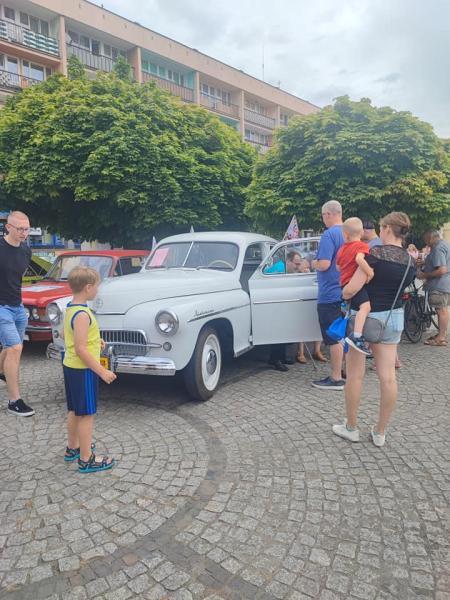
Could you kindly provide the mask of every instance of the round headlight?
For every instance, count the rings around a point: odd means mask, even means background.
[[[50,303],[47,307],[46,312],[48,319],[53,325],[57,325],[61,322],[62,312],[59,307],[56,303]]]
[[[39,320],[40,317],[39,316],[38,309],[35,307],[34,306],[31,310],[31,315],[33,319],[38,320]]]
[[[155,323],[160,332],[166,335],[172,335],[176,333],[179,327],[179,321],[177,315],[170,311],[166,311],[165,310],[158,312],[155,319]]]
[[[26,313],[27,318],[29,319],[30,317],[30,311],[28,307],[24,307],[24,309]]]

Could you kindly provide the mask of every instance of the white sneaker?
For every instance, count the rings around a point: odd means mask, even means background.
[[[332,430],[334,434],[338,436],[348,440],[352,442],[359,442],[359,430],[357,429],[351,430],[347,429],[346,422],[342,424],[336,424],[332,426]]]
[[[383,434],[377,433],[372,427],[371,432],[371,434],[372,440],[375,446],[380,447],[382,447],[385,443],[385,434]]]

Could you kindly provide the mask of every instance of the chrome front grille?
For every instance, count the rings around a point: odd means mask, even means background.
[[[149,349],[145,332],[138,330],[101,330],[101,338],[114,350],[114,354],[118,355],[145,356],[148,354]]]

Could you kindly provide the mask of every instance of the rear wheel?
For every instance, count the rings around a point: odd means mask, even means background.
[[[405,334],[411,343],[418,343],[422,337],[424,329],[424,323],[422,317],[422,313],[417,297],[410,297],[404,305],[404,328]]]
[[[200,332],[192,358],[184,371],[184,379],[186,387],[190,397],[196,400],[203,401],[208,400],[214,393],[219,383],[222,365],[222,354],[220,341],[216,330],[212,327],[206,327]]]

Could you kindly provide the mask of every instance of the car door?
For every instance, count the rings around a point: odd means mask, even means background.
[[[311,261],[315,258],[318,246],[319,238],[304,238],[278,243],[250,279],[249,286],[252,320],[252,340],[254,345],[314,341],[322,339],[316,309],[318,292],[317,275],[311,267]]]

